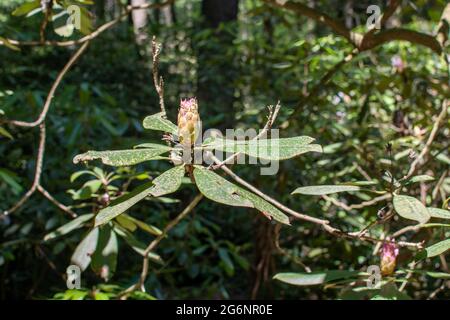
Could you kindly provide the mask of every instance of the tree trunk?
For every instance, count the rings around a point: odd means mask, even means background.
[[[235,58],[233,44],[236,25],[232,23],[236,21],[238,12],[238,0],[203,0],[202,5],[202,15],[204,19],[201,28],[211,30],[211,36],[205,44],[198,48],[198,97],[200,106],[208,118],[214,117],[218,121],[211,124],[220,129],[232,128],[234,117],[233,103],[234,101],[234,86],[233,82],[236,76],[237,70],[234,62]],[[227,27],[232,28],[231,32],[225,31],[219,27],[223,23],[227,23]]]
[[[146,28],[148,21],[148,14],[146,9],[142,9],[138,10],[133,10],[132,14],[132,18],[135,37],[136,42],[139,46],[145,44],[148,38],[148,35],[145,28]],[[138,6],[146,3],[148,1],[144,0],[131,0],[131,4],[134,6]]]

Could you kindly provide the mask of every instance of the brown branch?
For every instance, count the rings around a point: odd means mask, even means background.
[[[322,198],[347,211],[350,211],[356,209],[360,209],[374,205],[378,203],[379,202],[390,199],[392,196],[388,193],[374,198],[373,199],[361,202],[362,203],[348,205],[332,197],[326,196],[328,195],[323,195]]]
[[[267,195],[237,175],[226,166],[222,166],[221,169],[235,181],[259,196],[281,210],[300,220],[310,222],[321,226],[327,232],[337,237],[352,239],[357,239],[374,243],[384,242],[387,240],[374,238],[369,236],[351,233],[347,233],[331,226],[328,220],[320,219],[298,212],[287,207],[271,197]],[[400,241],[395,243],[401,247],[410,247],[421,248],[423,243],[415,243]],[[213,161],[219,164],[220,160],[214,156],[210,151],[209,155]]]
[[[7,43],[17,46],[57,46],[64,47],[78,45],[82,44],[91,40],[95,38],[105,31],[118,23],[124,18],[130,14],[133,10],[148,9],[158,9],[174,3],[175,0],[168,0],[162,3],[148,3],[141,5],[136,6],[128,5],[123,13],[116,18],[102,25],[90,34],[83,37],[77,40],[61,41],[47,41],[49,40],[43,42],[39,41],[21,41],[10,39],[5,39]],[[5,42],[0,40],[0,45],[6,45]]]
[[[336,33],[342,36],[348,40],[352,44],[357,42],[361,38],[361,34],[354,33],[347,28],[345,24],[333,18],[328,15],[317,10],[297,2],[288,1],[284,3],[279,2],[276,0],[264,0],[262,1],[273,6],[290,10],[299,14],[307,17],[317,22],[325,25],[332,29]]]
[[[442,48],[436,37],[423,33],[411,30],[400,28],[392,28],[373,34],[369,36],[364,36],[361,42],[358,46],[358,48],[361,52],[364,51],[371,50],[379,46],[389,42],[396,41],[407,41],[416,44],[424,46],[429,48],[439,55],[442,53]]]
[[[442,53],[442,46],[435,36],[430,35],[423,33],[400,28],[389,29],[376,33],[373,29],[365,34],[356,33],[350,30],[341,22],[324,13],[300,3],[289,1],[283,4],[274,0],[262,0],[266,3],[278,7],[290,10],[327,26],[332,29],[335,33],[342,36],[348,40],[348,42],[360,51],[365,51],[373,49],[378,46],[388,42],[399,40],[408,41],[412,43],[422,45],[429,48],[438,54]],[[381,19],[385,22],[394,12],[397,7],[394,3],[393,7],[389,7]]]
[[[50,90],[48,94],[43,108],[40,114],[36,120],[32,122],[29,122],[17,120],[5,120],[6,123],[17,126],[24,127],[34,127],[39,125],[43,123],[46,117],[48,112],[56,90],[64,77],[69,70],[78,59],[88,46],[89,42],[86,42],[80,47],[70,59],[58,75]]]
[[[431,132],[424,147],[420,153],[412,163],[407,174],[401,179],[402,181],[407,179],[411,177],[419,168],[419,164],[430,151],[431,144],[432,144],[439,130],[441,124],[444,120],[447,114],[447,110],[449,107],[449,103],[447,99],[443,99],[441,110],[434,124]]]
[[[12,207],[8,210],[4,211],[0,218],[8,215],[14,212],[24,205],[23,204],[37,191],[41,193],[47,198],[54,204],[73,218],[77,216],[74,212],[64,205],[60,203],[54,198],[41,186],[40,181],[42,173],[43,163],[44,156],[45,152],[46,132],[45,123],[41,123],[39,126],[40,130],[40,136],[37,154],[34,178],[32,185],[22,198]]]
[[[389,19],[395,12],[400,5],[401,4],[401,0],[390,0],[388,5],[386,9],[380,17],[380,25],[383,26],[386,24]]]

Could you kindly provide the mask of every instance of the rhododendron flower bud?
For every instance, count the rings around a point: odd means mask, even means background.
[[[200,119],[198,111],[198,105],[195,97],[184,100],[183,98],[181,101],[178,116],[178,134],[179,142],[184,145],[193,145],[198,137],[200,129]]]
[[[381,260],[380,264],[381,274],[384,276],[388,276],[392,274],[393,274],[396,264],[396,259],[399,253],[399,250],[395,243],[391,242],[388,242],[384,243],[381,249]]]

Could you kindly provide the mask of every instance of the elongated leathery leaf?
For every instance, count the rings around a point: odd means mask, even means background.
[[[134,165],[145,161],[152,160],[156,157],[160,155],[169,151],[166,146],[161,145],[161,148],[139,149],[128,150],[106,151],[89,151],[83,154],[78,155],[74,157],[73,161],[75,164],[79,162],[85,161],[89,161],[97,159],[101,159],[104,164],[112,166],[121,166]]]
[[[422,224],[427,222],[430,218],[430,214],[423,204],[418,200],[414,198],[409,196],[399,195],[395,195],[393,201],[394,209],[401,217],[417,221]]]
[[[111,205],[101,210],[97,215],[95,219],[95,225],[98,226],[104,224],[127,210],[138,202],[151,195],[156,197],[177,191],[181,184],[185,171],[184,166],[177,166],[165,172],[156,178],[151,182],[145,184],[137,188],[130,193],[117,199],[111,203]]]
[[[75,250],[71,258],[71,262],[79,267],[83,271],[88,267],[91,262],[91,258],[97,246],[99,235],[99,228],[93,228],[86,236],[78,245]]]
[[[173,123],[167,119],[163,118],[163,113],[162,112],[149,116],[147,116],[143,121],[143,127],[146,129],[161,131],[167,132],[169,133],[176,134],[178,130],[177,126]]]
[[[328,270],[328,271],[308,273],[278,273],[272,278],[292,285],[301,286],[306,286],[323,284],[329,282],[349,278],[353,278],[364,274],[357,271],[335,270]]]
[[[313,151],[314,152],[322,152],[322,146],[315,144],[310,144],[314,139],[307,136],[300,136],[296,137],[276,139],[242,140],[239,141],[217,138],[209,144],[205,145],[205,147],[231,153],[240,152],[256,158],[260,158],[268,160],[282,160],[289,159],[304,153]]]
[[[211,200],[224,204],[232,206],[245,207],[254,207],[252,203],[247,199],[241,196],[238,192],[240,188],[223,178],[217,174],[211,171],[198,166],[194,167],[194,176],[197,186],[201,193]]]
[[[296,189],[291,193],[293,194],[316,195],[324,195],[341,192],[356,191],[360,190],[360,186],[344,185],[319,185],[317,186],[310,186],[300,187]]]
[[[423,251],[419,252],[418,257],[419,258],[423,259],[424,258],[429,258],[437,256],[445,252],[450,249],[450,239],[447,239],[440,242],[434,244],[424,249]]]
[[[274,218],[277,221],[288,225],[290,224],[288,216],[287,216],[282,212],[270,203],[258,196],[244,189],[240,188],[239,193],[245,198],[246,198],[252,202],[255,208],[263,213],[267,216]]]
[[[117,237],[115,233],[111,227],[107,226],[100,229],[100,231],[97,246],[93,255],[92,256],[91,266],[94,271],[107,281],[112,277],[115,272],[117,263],[118,249],[118,244]]]
[[[62,235],[68,234],[70,232],[78,228],[79,228],[86,222],[93,218],[94,214],[86,214],[80,216],[73,220],[61,226],[54,231],[44,236],[44,241],[47,241]]]
[[[427,209],[431,217],[435,218],[450,219],[450,212],[449,210],[439,209],[440,208],[427,207]]]
[[[194,170],[194,175],[197,186],[202,194],[214,201],[232,206],[247,207],[251,207],[263,212],[266,216],[271,217],[280,222],[285,224],[289,224],[289,220],[287,216],[267,201],[252,193],[228,181],[217,174],[202,167],[196,166]]]

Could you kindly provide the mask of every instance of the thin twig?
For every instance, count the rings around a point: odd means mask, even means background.
[[[229,176],[238,183],[245,187],[265,200],[269,202],[279,209],[289,214],[298,219],[319,225],[327,232],[337,237],[352,239],[357,239],[374,243],[385,242],[385,239],[379,239],[368,236],[349,233],[347,233],[330,225],[328,220],[321,219],[300,213],[287,207],[271,197],[265,194],[255,187],[237,175],[226,166],[222,166],[221,169]],[[421,248],[423,243],[415,243],[400,241],[396,242],[396,244],[401,247],[410,247]],[[209,155],[214,162],[219,164],[220,160],[214,156],[210,151]]]
[[[119,294],[119,297],[125,298],[135,290],[140,289],[145,292],[144,284],[148,274],[149,264],[148,256],[150,252],[154,250],[157,246],[167,235],[170,230],[174,227],[193,210],[196,206],[203,198],[203,194],[198,194],[180,214],[173,220],[168,223],[160,235],[157,237],[148,245],[143,254],[144,255],[141,274],[138,282],[130,287]]]
[[[264,127],[259,134],[252,139],[253,140],[257,140],[261,138],[267,134],[268,130],[270,130],[273,125],[273,124],[276,119],[278,114],[281,107],[279,100],[278,102],[274,109],[270,106],[269,107],[269,114],[268,119]],[[215,170],[216,170],[222,167],[223,165],[228,164],[240,155],[243,153],[241,152],[237,152],[232,155],[218,164],[213,165],[213,164],[208,168]]]
[[[163,117],[166,118],[167,116],[164,99],[164,83],[163,78],[159,76],[159,55],[161,51],[161,44],[156,42],[156,38],[157,37],[153,36],[152,43],[152,67],[153,79],[154,85],[159,97],[159,101],[161,112],[163,113]]]
[[[431,144],[432,144],[437,134],[441,124],[445,118],[447,114],[447,110],[449,106],[449,103],[447,99],[443,99],[441,110],[434,124],[431,132],[424,147],[420,153],[412,163],[408,172],[400,181],[406,180],[412,176],[419,169],[418,165],[430,151]]]
[[[275,246],[279,253],[285,256],[289,259],[291,260],[295,263],[299,265],[308,273],[312,271],[308,266],[304,264],[298,256],[291,254],[286,250],[281,247],[279,241],[281,226],[281,224],[277,224],[275,227]]]
[[[5,41],[0,40],[0,45],[4,45],[9,43],[16,46],[55,46],[64,47],[78,45],[82,44],[91,40],[95,38],[105,31],[118,23],[124,18],[128,16],[133,10],[150,9],[159,9],[172,4],[176,0],[168,0],[162,3],[148,3],[136,6],[128,5],[123,13],[116,18],[102,25],[90,34],[83,37],[77,40],[61,41],[47,41],[49,40],[43,42],[39,41],[21,41],[10,39],[5,39]]]
[[[56,90],[64,77],[69,70],[78,59],[88,46],[89,42],[86,42],[80,47],[70,59],[58,75],[49,92],[43,108],[40,114],[36,120],[32,122],[21,121],[17,120],[6,120],[6,123],[17,126],[24,127],[34,127],[39,125],[44,122],[48,112]]]
[[[364,201],[360,203],[356,204],[348,205],[332,197],[325,195],[322,196],[322,198],[347,211],[350,211],[356,209],[361,209],[367,207],[372,206],[382,201],[389,200],[392,196],[388,193],[374,198],[370,200]]]

